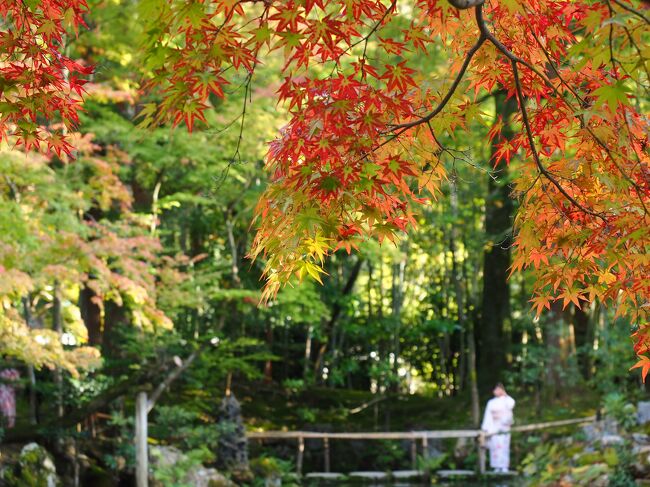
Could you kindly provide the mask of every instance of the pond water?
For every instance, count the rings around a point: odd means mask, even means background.
[[[520,478],[513,478],[505,480],[501,479],[487,480],[459,480],[430,483],[388,482],[379,483],[367,482],[351,482],[346,480],[338,481],[309,481],[303,482],[303,485],[310,487],[364,487],[368,486],[379,487],[430,487],[434,485],[437,487],[525,487],[526,483],[524,479]]]

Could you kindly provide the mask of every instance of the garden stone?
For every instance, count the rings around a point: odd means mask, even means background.
[[[209,468],[199,465],[189,469],[185,476],[184,481],[188,484],[194,487],[234,487],[235,485],[222,474],[213,468]],[[150,459],[152,466],[167,467],[172,466],[185,461],[186,455],[180,450],[172,446],[153,446],[150,450],[151,459]],[[153,480],[151,485],[163,487],[159,482]]]
[[[59,487],[62,485],[51,456],[48,451],[37,443],[29,443],[22,448],[17,463],[2,470],[0,485],[11,487],[22,487],[28,485],[34,487]]]
[[[281,487],[282,485],[282,480],[280,476],[274,475],[275,476],[267,477],[264,481],[264,486],[267,487]]]
[[[650,435],[645,434],[641,433],[632,433],[632,438],[635,444],[640,445],[650,445]]]
[[[615,445],[624,443],[624,439],[621,436],[617,435],[612,435],[606,434],[608,435],[603,435],[601,439],[601,444],[604,446]]]
[[[637,423],[641,425],[650,422],[650,401],[641,401],[637,403]]]
[[[604,438],[612,436],[619,436],[619,431],[618,422],[612,418],[605,418],[604,420],[595,422],[582,426],[582,431],[585,436],[587,443],[602,442]]]
[[[461,462],[470,455],[473,447],[473,442],[466,438],[458,438],[455,444],[454,451],[454,459]]]
[[[241,412],[241,407],[233,393],[223,398],[219,411],[219,426],[222,433],[219,438],[217,457],[218,467],[224,470],[230,471],[239,478],[243,480],[250,475],[250,469],[248,455],[248,445],[245,428]]]

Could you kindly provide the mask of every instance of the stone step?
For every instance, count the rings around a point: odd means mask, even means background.
[[[384,472],[372,471],[358,471],[356,472],[350,472],[348,475],[349,478],[354,479],[379,480],[388,480],[388,474]]]
[[[393,471],[390,475],[391,478],[397,480],[405,480],[422,479],[426,475],[424,471],[416,470],[400,470],[396,471]]]
[[[472,478],[476,476],[475,472],[472,470],[438,470],[433,473],[439,478],[442,479],[467,478]]]
[[[318,480],[339,480],[345,478],[345,474],[334,472],[312,472],[305,475],[305,479]]]

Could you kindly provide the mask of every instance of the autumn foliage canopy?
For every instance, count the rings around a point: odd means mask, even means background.
[[[294,274],[321,279],[325,256],[340,249],[350,252],[366,237],[392,241],[414,224],[418,205],[437,203],[455,150],[441,139],[463,139],[474,122],[483,120],[490,95],[501,91],[517,101],[518,112],[512,121],[518,132],[510,139],[500,137],[498,122],[488,135],[500,145],[490,165],[511,164],[514,172],[513,195],[521,203],[515,222],[515,255],[511,271],[532,270],[537,278],[531,305],[538,314],[555,303],[581,305],[597,300],[613,305],[637,325],[635,349],[645,372],[649,371],[650,316],[650,171],[648,149],[649,14],[642,3],[625,0],[449,0],[382,1],[378,0],[203,0],[187,1],[143,0],[139,6],[145,26],[143,44],[143,90],[152,101],[140,107],[141,126],[184,123],[190,131],[205,120],[205,112],[215,99],[226,96],[234,80],[245,76],[244,88],[250,92],[257,69],[274,50],[284,57],[278,101],[289,109],[291,119],[269,146],[267,161],[270,183],[257,208],[258,230],[250,255],[265,259],[267,300]],[[65,41],[92,16],[83,0],[0,1],[5,28],[0,37],[0,137],[30,150],[71,154],[74,148],[67,134],[76,127],[85,77],[92,70],[65,56]]]

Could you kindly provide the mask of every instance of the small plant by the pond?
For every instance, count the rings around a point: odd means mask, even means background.
[[[156,457],[158,461],[152,463],[152,472],[154,479],[158,481],[163,486],[186,487],[194,487],[192,484],[186,481],[188,473],[195,468],[200,467],[205,463],[213,460],[213,455],[204,447],[183,452],[183,455],[179,456],[177,460],[173,462],[167,462],[161,461],[162,453],[152,449],[152,456]]]
[[[617,392],[614,392],[606,395],[603,401],[603,405],[606,415],[614,419],[623,431],[627,431],[636,426],[636,409],[634,405],[628,401],[625,395]]]
[[[447,454],[443,454],[433,457],[428,457],[418,456],[417,461],[417,466],[419,470],[429,472],[433,472],[441,468],[443,464],[447,459],[448,455]]]
[[[297,487],[298,485],[295,474],[295,466],[293,462],[284,460],[271,456],[264,455],[251,460],[250,464],[250,468],[253,475],[252,487],[261,487],[271,485],[280,485],[290,487]]]

